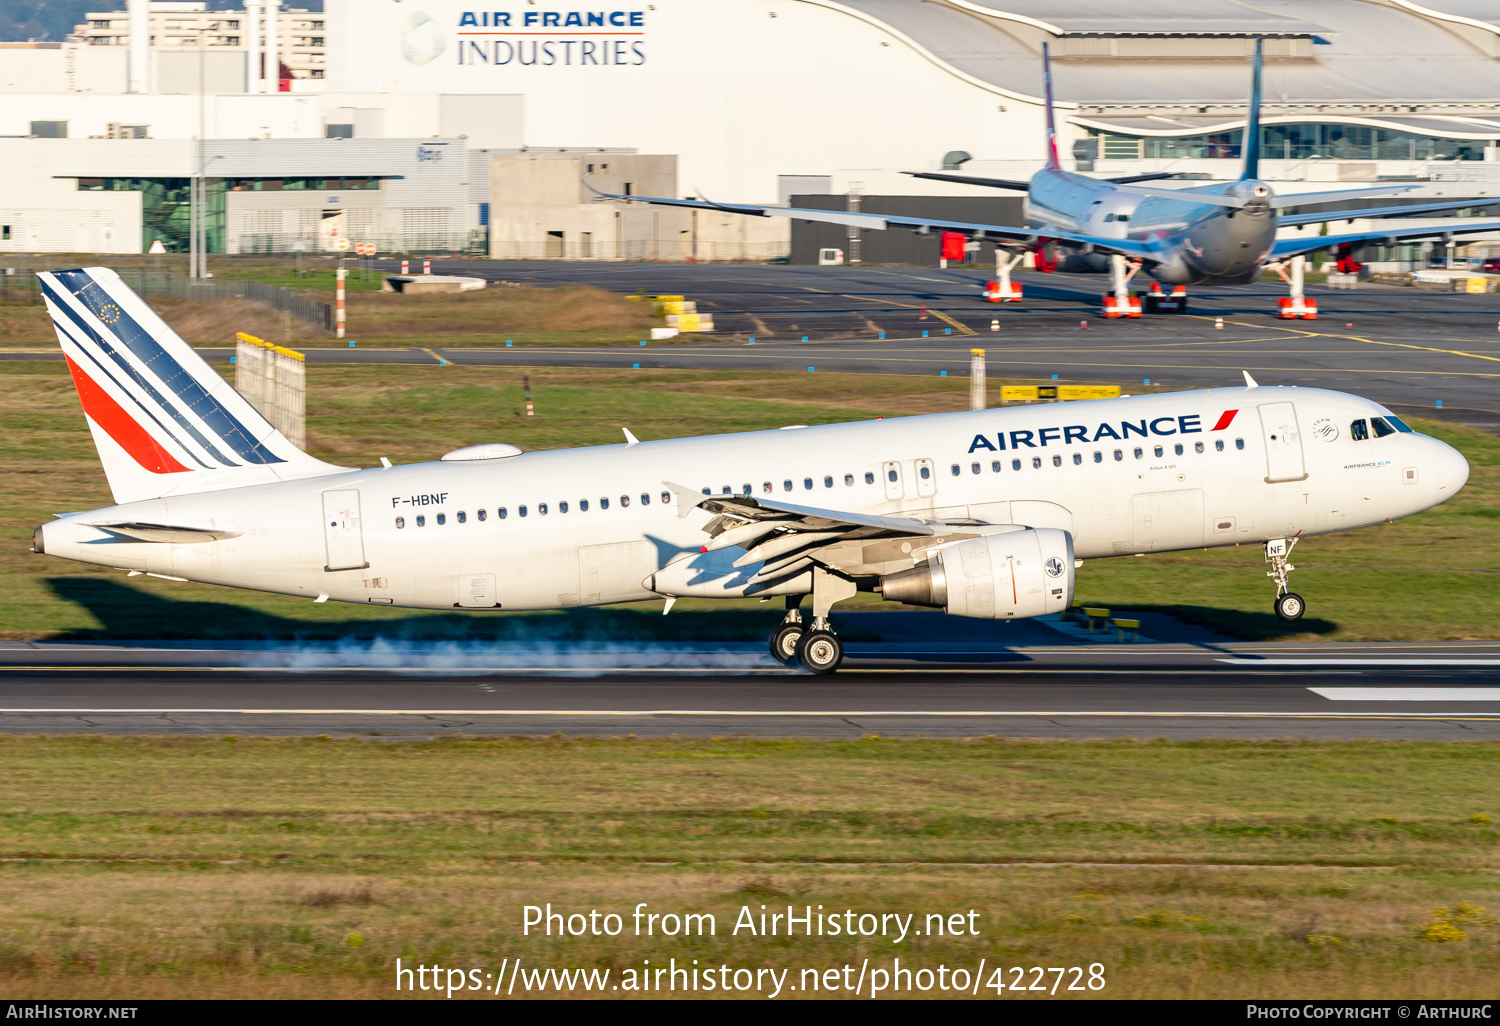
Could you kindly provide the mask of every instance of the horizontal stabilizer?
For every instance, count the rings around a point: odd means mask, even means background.
[[[1362,209],[1352,209],[1285,216],[1278,218],[1278,225],[1283,227],[1323,223],[1342,220],[1407,216],[1422,216],[1433,213],[1466,208],[1484,207],[1486,203],[1470,199],[1431,204],[1416,204],[1404,206],[1390,206]]]
[[[1284,195],[1275,196],[1271,200],[1271,206],[1278,208],[1283,208],[1315,204],[1340,202],[1351,199],[1370,198],[1399,195],[1417,187],[1410,185],[1392,185],[1357,189]]]

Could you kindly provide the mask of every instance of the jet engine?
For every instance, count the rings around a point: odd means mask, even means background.
[[[947,614],[988,619],[1016,619],[1066,611],[1072,603],[1075,577],[1073,540],[1067,531],[1053,528],[1029,528],[1022,531],[967,539],[941,548],[915,567],[882,576],[879,589],[885,599],[914,605],[944,608]]]

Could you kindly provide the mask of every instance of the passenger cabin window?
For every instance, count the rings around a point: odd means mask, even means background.
[[[1032,457],[1032,463],[1033,469],[1040,469],[1042,465],[1042,461],[1040,457]]]
[[[1350,436],[1352,440],[1357,441],[1368,440],[1369,434],[1367,424],[1364,419],[1355,419],[1350,426]]]
[[[579,507],[581,512],[587,512],[589,508],[589,500],[584,499],[579,501]]]
[[[484,508],[477,511],[477,517],[478,521],[483,522],[487,520],[487,512]]]
[[[663,504],[670,504],[671,500],[671,495],[670,491],[664,491],[660,493],[660,499]],[[770,491],[769,484],[768,482],[766,490]]]
[[[960,465],[954,463],[951,467],[951,475],[955,477],[961,475],[961,470]],[[924,480],[930,476],[927,467],[923,466],[920,472]]]
[[[1102,453],[1099,451],[1095,451],[1093,454],[1093,462],[1098,463],[1102,463]]]
[[[1243,438],[1237,438],[1235,441],[1235,446],[1237,450],[1243,450],[1245,446]]]
[[[548,504],[544,503],[540,503],[538,506],[539,515],[543,516],[548,515]]]
[[[628,507],[630,503],[630,497],[627,495],[621,495],[619,500],[622,507]],[[726,491],[727,494],[727,488]]]
[[[1054,455],[1052,458],[1052,462],[1055,467],[1060,467],[1062,464],[1062,459],[1060,455]]]
[[[813,479],[810,477],[804,479],[803,485],[805,490],[811,490],[813,486]]]
[[[1083,461],[1082,453],[1072,453],[1072,458],[1074,465],[1081,465]]]
[[[854,474],[844,474],[844,483],[846,487],[851,487],[855,484]]]
[[[1195,442],[1195,452],[1200,454],[1205,452],[1205,444],[1201,441]]]
[[[603,510],[607,510],[610,505],[610,500],[606,497],[601,497],[600,501],[600,508]]]
[[[528,508],[523,505],[518,508],[518,517],[524,518],[528,516]]]
[[[971,473],[976,475],[981,473],[981,464],[977,462],[971,464]]]
[[[1184,446],[1180,443],[1174,444],[1174,454],[1179,456],[1184,454]]]
[[[565,514],[569,512],[569,502],[563,501],[558,504],[558,507],[560,514]]]
[[[762,487],[762,492],[765,494],[771,494],[773,491],[773,484],[769,481],[764,481]]]
[[[1143,458],[1144,450],[1140,447],[1136,447],[1133,451],[1134,458],[1138,460]]]
[[[872,485],[875,480],[873,472],[866,472],[864,476],[865,482],[868,485]]]
[[[793,489],[793,483],[790,479],[783,481],[783,488],[785,492],[791,492]]]
[[[436,521],[437,525],[442,526],[446,523],[446,513],[438,513],[436,516]]]
[[[467,514],[463,511],[459,511],[456,515],[457,522],[461,524],[467,522]]]
[[[508,510],[504,507],[497,508],[497,517],[502,520],[507,518],[508,514]]]
[[[1164,453],[1163,447],[1159,445],[1153,448],[1154,456],[1157,458],[1161,458]]]
[[[1370,419],[1371,425],[1374,429],[1376,437],[1384,437],[1396,433],[1396,429],[1389,424],[1384,417],[1373,417]]]
[[[1000,460],[994,460],[991,464],[991,471],[995,473],[1001,472],[1002,466]]]
[[[642,505],[649,505],[651,500],[649,493],[642,493],[640,496],[640,501]],[[751,492],[751,486],[746,484],[744,494],[748,496]]]
[[[1018,471],[1022,468],[1022,464],[1020,459],[1012,459],[1012,467],[1013,471]]]
[[[1124,455],[1122,450],[1118,449],[1113,451],[1113,457],[1115,461],[1122,461]]]
[[[1215,441],[1215,450],[1218,452],[1223,452],[1225,448],[1223,440],[1221,439]]]
[[[830,475],[825,475],[824,479],[824,484],[825,488],[832,488],[834,483],[834,478]]]
[[[425,515],[418,515],[416,518],[416,526],[420,528],[425,526],[426,522]]]
[[[395,525],[397,529],[402,529],[406,526],[405,522],[405,518],[398,516],[395,520]]]

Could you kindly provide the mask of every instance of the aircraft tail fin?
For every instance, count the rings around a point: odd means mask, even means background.
[[[238,393],[111,269],[99,267],[39,273],[42,291],[113,494],[117,503],[340,473],[351,469],[326,464],[297,449]]]
[[[1260,123],[1262,99],[1263,59],[1263,47],[1264,39],[1257,37],[1255,45],[1253,60],[1252,81],[1247,122],[1242,140],[1242,150],[1244,162],[1241,180],[1249,180],[1258,179],[1258,163],[1260,144]]]
[[[1044,97],[1046,128],[1046,150],[1047,168],[1054,170],[1061,169],[1058,150],[1052,75],[1048,43],[1042,42],[1042,50]]]

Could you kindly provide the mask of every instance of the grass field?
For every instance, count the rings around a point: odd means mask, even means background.
[[[66,371],[57,363],[6,362],[0,366],[0,466],[8,485],[0,504],[0,570],[9,585],[0,594],[0,636],[12,638],[253,638],[387,636],[414,638],[569,637],[622,638],[646,636],[758,640],[779,615],[769,607],[684,600],[670,618],[659,616],[659,604],[543,615],[470,617],[328,604],[122,575],[29,554],[29,531],[52,513],[99,507],[111,501]],[[645,439],[960,409],[966,403],[967,381],[909,376],[531,368],[538,415],[524,418],[519,368],[443,367],[313,367],[309,367],[309,438],[314,454],[342,465],[374,466],[383,455],[398,463],[431,460],[458,446],[502,439],[532,449],[616,443],[624,426]],[[1400,523],[1302,542],[1296,550],[1296,589],[1310,600],[1310,615],[1292,628],[1273,617],[1259,549],[1224,549],[1089,561],[1078,573],[1078,599],[1120,610],[1163,609],[1240,637],[1417,640],[1495,637],[1500,611],[1500,552],[1494,533],[1500,506],[1500,440],[1478,431],[1426,423],[1425,429],[1463,449],[1473,469],[1467,489],[1446,505]]]
[[[1104,965],[1105,997],[1489,997],[1500,961],[1500,931],[1484,908],[1500,910],[1496,833],[1500,747],[1491,744],[1158,742],[615,740],[152,739],[0,737],[0,981],[9,997],[394,996],[395,961],[492,970],[519,956],[532,968],[629,968],[695,959],[712,966],[802,968],[903,964],[915,968]],[[758,917],[760,905],[871,913],[976,913],[977,936],[755,938],[730,932],[743,905]],[[714,937],[525,937],[520,932],[524,904],[628,915],[643,900],[651,911],[713,913]]]

